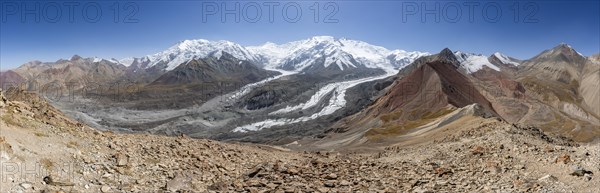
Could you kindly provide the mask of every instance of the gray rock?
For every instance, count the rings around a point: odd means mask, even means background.
[[[590,171],[586,170],[580,166],[573,166],[572,168],[572,172],[569,174],[575,176],[579,176],[579,177],[583,176],[587,174],[591,175],[594,174]]]
[[[324,186],[327,187],[335,187],[335,182],[337,182],[333,180],[329,180],[325,182],[324,181]]]

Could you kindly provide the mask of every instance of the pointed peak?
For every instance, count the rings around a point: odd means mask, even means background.
[[[552,49],[557,50],[555,49],[563,50],[575,50],[570,45],[563,42],[559,44]]]
[[[72,56],[70,60],[73,61],[77,60],[82,59],[82,57],[76,54]]]
[[[494,57],[500,59],[510,59],[510,57],[507,57],[509,56],[503,54],[499,52],[497,52],[493,53],[490,57]]]
[[[452,52],[449,48],[445,48],[441,51],[439,52],[435,58],[435,60],[446,62],[450,63],[456,66],[460,63],[457,58],[457,57],[454,52]]]
[[[554,53],[555,54],[563,54],[569,56],[574,56],[585,57],[584,55],[578,52],[571,46],[570,45],[563,42],[551,49],[550,50],[547,50],[547,52],[549,51],[550,54]]]
[[[32,60],[34,61],[30,61],[24,64],[36,65],[38,65],[42,64],[42,62],[38,60]]]
[[[510,64],[515,66],[519,66],[520,64],[518,60],[511,57],[505,55],[499,52],[496,52],[489,57],[493,58],[492,57],[503,64]]]
[[[441,50],[439,54],[442,55],[454,55],[454,53],[448,48],[443,48],[445,49]]]
[[[570,49],[571,46],[569,44],[562,42],[557,46],[560,47],[569,47]]]

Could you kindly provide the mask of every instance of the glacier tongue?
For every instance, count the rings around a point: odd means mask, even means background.
[[[320,117],[332,114],[346,105],[345,95],[347,90],[359,84],[381,79],[395,75],[397,71],[388,69],[384,75],[377,76],[347,81],[327,84],[323,87],[312,96],[307,102],[294,106],[281,109],[269,114],[272,115],[279,115],[288,113],[297,110],[307,109],[315,106],[322,100],[331,93],[332,95],[325,107],[318,112],[311,115],[292,119],[288,118],[270,119],[250,124],[237,127],[232,132],[238,132],[257,131],[275,126],[278,126],[302,122],[316,119]]]
[[[267,70],[276,71],[281,73],[282,74],[276,76],[265,79],[258,82],[248,84],[244,86],[234,93],[227,99],[230,101],[234,101],[240,98],[248,93],[254,89],[269,82],[280,78],[286,76],[294,74],[298,73],[297,72],[283,71],[285,70],[276,69],[264,68]]]

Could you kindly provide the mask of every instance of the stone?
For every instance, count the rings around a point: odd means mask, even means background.
[[[288,168],[286,172],[288,174],[293,175],[297,175],[299,173],[297,169],[292,168]]]
[[[129,160],[128,156],[121,153],[119,153],[114,156],[115,160],[117,166],[122,167],[127,165],[128,163],[128,158]]]
[[[592,174],[590,173],[585,173],[584,176],[589,182],[592,178]]]
[[[327,178],[325,179],[331,179],[329,180],[336,179],[337,179],[338,175],[337,177],[337,174],[333,173],[331,173],[325,177]]]
[[[105,185],[103,186],[102,186],[100,190],[101,190],[102,193],[106,193],[110,192],[111,188],[111,187]]]
[[[350,186],[352,183],[346,180],[342,180],[340,183],[340,186]]]
[[[318,187],[317,190],[318,192],[325,193],[329,191],[329,188],[323,187]]]
[[[517,165],[516,166],[515,164],[514,169],[521,170],[527,168],[523,165],[519,164]]]
[[[167,190],[174,192],[187,188],[187,182],[190,181],[180,175],[179,175],[174,178],[168,181],[166,185]]]
[[[269,183],[265,185],[267,186],[266,187],[270,188],[268,189],[273,189],[277,187],[277,185],[273,183]]]
[[[593,174],[591,171],[586,170],[583,168],[579,166],[573,166],[572,170],[573,171],[569,174],[574,176],[578,176],[580,177],[585,175],[588,174],[590,175]]]
[[[69,182],[57,181],[51,176],[50,175],[45,177],[44,176],[43,180],[46,184],[54,186],[74,186],[74,183]]]
[[[26,190],[32,188],[32,184],[28,182],[22,182],[24,183],[20,183],[19,185]]]
[[[569,155],[563,155],[559,157],[557,157],[555,162],[557,163],[561,163],[566,164],[570,162],[571,160]]]
[[[256,166],[258,167],[256,167],[251,171],[253,172],[248,173],[248,177],[252,177],[251,178],[256,176],[260,171],[261,173],[262,167]]]
[[[484,153],[484,148],[480,146],[476,146],[471,149],[471,153],[474,155],[483,155]]]
[[[554,176],[549,174],[547,175],[546,175],[538,179],[538,181],[555,181],[559,180]]]
[[[326,187],[331,187],[329,188],[335,187],[335,182],[337,182],[333,180],[329,180],[325,182],[322,184]]]

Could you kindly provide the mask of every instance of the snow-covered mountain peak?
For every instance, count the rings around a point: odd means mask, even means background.
[[[495,57],[501,62],[505,64],[509,64],[511,65],[518,66],[521,64],[519,63],[514,61],[514,60],[507,56],[499,52],[496,52],[492,55]]]
[[[316,36],[307,39],[274,46],[267,44],[261,46],[263,50],[268,50],[269,55],[274,56],[277,52],[278,59],[269,61],[271,65],[278,66],[288,66],[293,65],[295,69],[301,70],[319,60],[320,57],[326,57],[324,66],[329,66],[329,62],[338,64],[339,68],[344,70],[343,66],[350,67],[356,67],[357,64],[363,66],[371,68],[397,68],[409,64],[417,58],[424,55],[429,55],[428,53],[414,52],[408,52],[401,50],[395,50],[391,51],[383,47],[374,45],[361,41],[344,38],[337,38],[330,36]],[[283,51],[274,51],[270,48],[280,49]]]
[[[140,58],[126,58],[119,61],[122,65],[129,66],[134,65],[135,67],[146,68],[157,66],[168,71],[173,69],[179,65],[193,59],[217,55],[222,52],[226,52],[241,60],[246,60],[254,62],[267,68],[276,68],[300,71],[306,67],[313,65],[323,65],[325,68],[331,64],[337,64],[341,70],[353,67],[362,66],[370,68],[398,68],[410,63],[419,57],[430,54],[419,52],[409,52],[402,50],[395,50],[391,51],[383,47],[374,45],[361,41],[344,38],[337,38],[330,36],[314,36],[307,39],[280,44],[268,42],[258,46],[249,46],[245,47],[233,42],[223,40],[215,41],[211,41],[203,39],[187,40],[181,41],[165,50],[158,53]]]
[[[386,57],[392,65],[396,68],[402,68],[408,65],[418,58],[425,56],[431,55],[430,53],[426,52],[420,52],[414,51],[410,52],[403,50],[393,50],[391,51],[390,51],[387,57]]]
[[[136,59],[137,58],[130,57],[126,57],[128,58],[124,58],[120,60],[118,60],[119,63],[127,67],[131,66]]]
[[[310,41],[317,42],[332,42],[336,41],[336,38],[331,36],[314,36],[310,38]]]
[[[194,40],[186,40],[182,41],[175,45],[177,48],[178,49],[182,50],[191,49],[195,48],[201,45],[209,44],[210,42],[210,41],[203,39],[198,39]]]
[[[175,68],[179,65],[193,59],[202,58],[206,57],[214,53],[226,52],[241,60],[256,61],[258,60],[258,58],[241,45],[228,41],[223,40],[215,41],[211,41],[203,39],[197,39],[195,40],[185,40],[180,42],[161,52],[138,59],[138,63],[142,63],[147,68],[159,65],[166,65],[166,71],[171,70]],[[130,65],[136,62],[129,59],[124,59],[123,63],[126,63]]]
[[[466,53],[459,51],[455,51],[454,54],[460,63],[461,68],[465,69],[468,73],[473,73],[483,68],[483,66],[486,66],[494,70],[499,71],[500,71],[500,68],[496,66],[489,61],[488,57],[481,54],[470,53]]]

